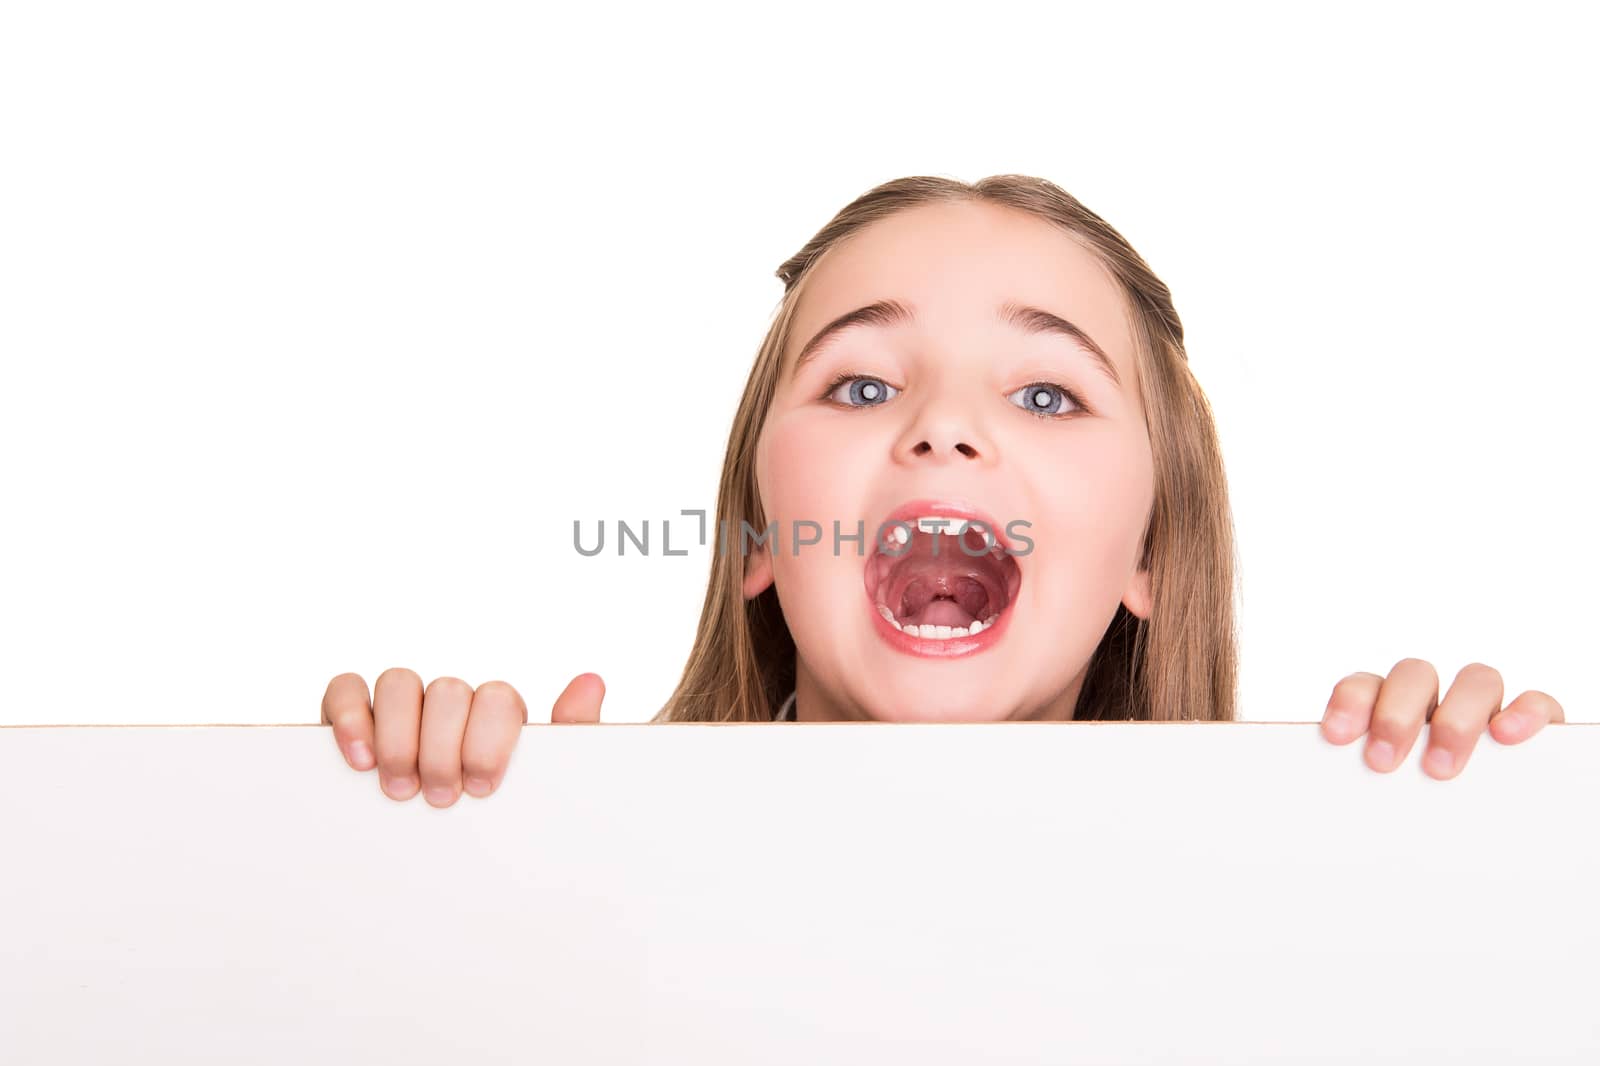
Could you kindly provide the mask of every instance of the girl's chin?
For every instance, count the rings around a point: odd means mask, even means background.
[[[877,721],[912,723],[995,722],[1008,720],[1012,696],[1002,696],[990,685],[983,685],[970,692],[941,678],[900,678],[897,682],[884,677],[883,684],[874,687],[873,702],[864,709]]]
[[[975,706],[970,705],[955,708],[907,707],[896,708],[892,713],[878,715],[875,720],[883,722],[935,724],[940,723],[975,723],[1007,721],[1008,717],[994,704]]]

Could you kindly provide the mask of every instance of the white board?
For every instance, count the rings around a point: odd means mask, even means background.
[[[802,723],[779,725],[528,725],[499,793],[444,809],[384,798],[374,777],[344,767],[326,726],[0,727],[0,1061],[8,1063],[764,1063],[973,1063],[1596,1062],[1600,870],[1592,825],[1600,796],[1600,726],[1559,724],[1512,748],[1484,737],[1459,778],[1439,783],[1420,771],[1420,743],[1396,773],[1381,775],[1304,723],[899,725]]]

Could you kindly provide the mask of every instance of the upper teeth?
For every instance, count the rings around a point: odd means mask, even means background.
[[[980,525],[968,525],[975,520],[945,516],[924,516],[909,520],[899,520],[886,531],[886,540],[903,546],[909,542],[910,536],[907,525],[915,525],[919,531],[928,534],[942,534],[959,538],[969,531],[977,531],[984,537],[985,547],[993,553],[1001,550],[996,538],[990,530]]]

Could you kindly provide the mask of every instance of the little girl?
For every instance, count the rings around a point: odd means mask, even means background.
[[[1060,188],[1038,178],[1003,174],[971,184],[935,176],[888,181],[850,203],[777,271],[786,292],[746,384],[728,443],[717,503],[719,537],[695,642],[681,680],[652,722],[864,721],[1235,720],[1234,536],[1222,460],[1208,402],[1189,370],[1181,325],[1167,288],[1115,229]],[[528,713],[511,685],[438,678],[425,689],[415,672],[392,668],[377,677],[371,700],[362,677],[344,673],[329,682],[321,710],[351,767],[378,770],[383,791],[401,801],[422,789],[435,807],[497,788]],[[1519,743],[1565,713],[1551,696],[1531,690],[1503,708],[1501,675],[1481,663],[1465,666],[1442,702],[1431,664],[1405,658],[1386,676],[1357,672],[1335,684],[1321,727],[1337,745],[1367,734],[1366,762],[1384,772],[1402,763],[1425,722],[1432,723],[1424,770],[1439,779],[1455,776],[1486,727],[1500,744]],[[553,722],[598,722],[605,687],[597,674],[579,674],[554,703]]]

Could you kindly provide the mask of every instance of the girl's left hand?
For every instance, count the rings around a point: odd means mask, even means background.
[[[1502,709],[1503,683],[1499,672],[1481,663],[1470,663],[1460,671],[1442,703],[1438,699],[1439,679],[1430,662],[1409,657],[1397,663],[1386,678],[1366,671],[1349,675],[1336,684],[1321,724],[1324,737],[1340,746],[1370,732],[1364,758],[1372,770],[1390,772],[1404,761],[1425,722],[1429,724],[1429,746],[1422,761],[1423,769],[1434,779],[1450,779],[1460,772],[1485,727],[1501,745],[1517,744],[1536,734],[1546,723],[1565,721],[1561,704],[1543,692],[1530,689]]]

